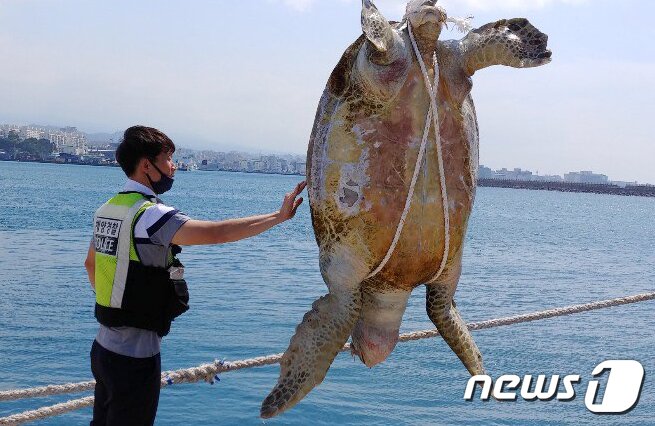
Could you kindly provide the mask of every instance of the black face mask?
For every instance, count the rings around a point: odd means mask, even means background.
[[[161,176],[160,180],[156,182],[153,182],[148,175],[146,175],[149,181],[152,188],[157,195],[163,194],[171,189],[175,179],[169,177],[165,174],[151,161],[150,162],[160,174]]]

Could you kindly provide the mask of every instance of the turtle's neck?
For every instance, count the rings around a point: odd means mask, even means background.
[[[435,27],[441,24],[435,23],[426,23],[418,27],[411,26],[418,47],[426,63],[431,63],[433,54],[437,47],[440,30]]]

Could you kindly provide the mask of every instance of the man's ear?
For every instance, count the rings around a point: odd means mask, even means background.
[[[148,159],[144,157],[140,159],[137,165],[136,170],[137,173],[142,173],[146,174],[151,171],[152,165]]]

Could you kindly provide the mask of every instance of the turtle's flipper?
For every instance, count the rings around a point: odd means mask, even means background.
[[[480,375],[485,373],[481,354],[470,333],[465,323],[462,319],[457,309],[453,300],[453,293],[448,286],[438,284],[426,285],[426,307],[428,315],[431,320],[436,326],[441,336],[460,359],[471,375]]]
[[[260,415],[264,418],[270,418],[292,407],[317,385],[322,382],[333,360],[348,338],[358,317],[361,304],[361,297],[359,288],[350,295],[343,292],[327,294],[314,302],[310,311],[306,313],[280,362],[281,368],[278,383],[262,403]]]
[[[463,62],[466,72],[470,75],[483,68],[494,65],[504,65],[518,68],[535,67],[551,62],[551,51],[547,49],[548,36],[541,32],[526,19],[521,18],[509,19],[505,19],[490,23],[472,31],[460,42]]]

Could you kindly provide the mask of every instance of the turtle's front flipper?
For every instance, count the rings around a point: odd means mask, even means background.
[[[428,315],[431,320],[436,326],[441,336],[460,359],[471,375],[480,375],[485,373],[481,354],[470,333],[465,323],[462,319],[457,309],[453,300],[454,286],[448,286],[441,284],[431,284],[426,286],[426,307]]]
[[[460,48],[462,53],[463,67],[468,75],[473,75],[477,70],[494,65],[504,65],[519,68],[536,67],[550,62],[552,53],[547,48],[548,36],[541,32],[526,19],[520,18],[506,20],[505,19],[490,23],[472,31],[460,41]]]

